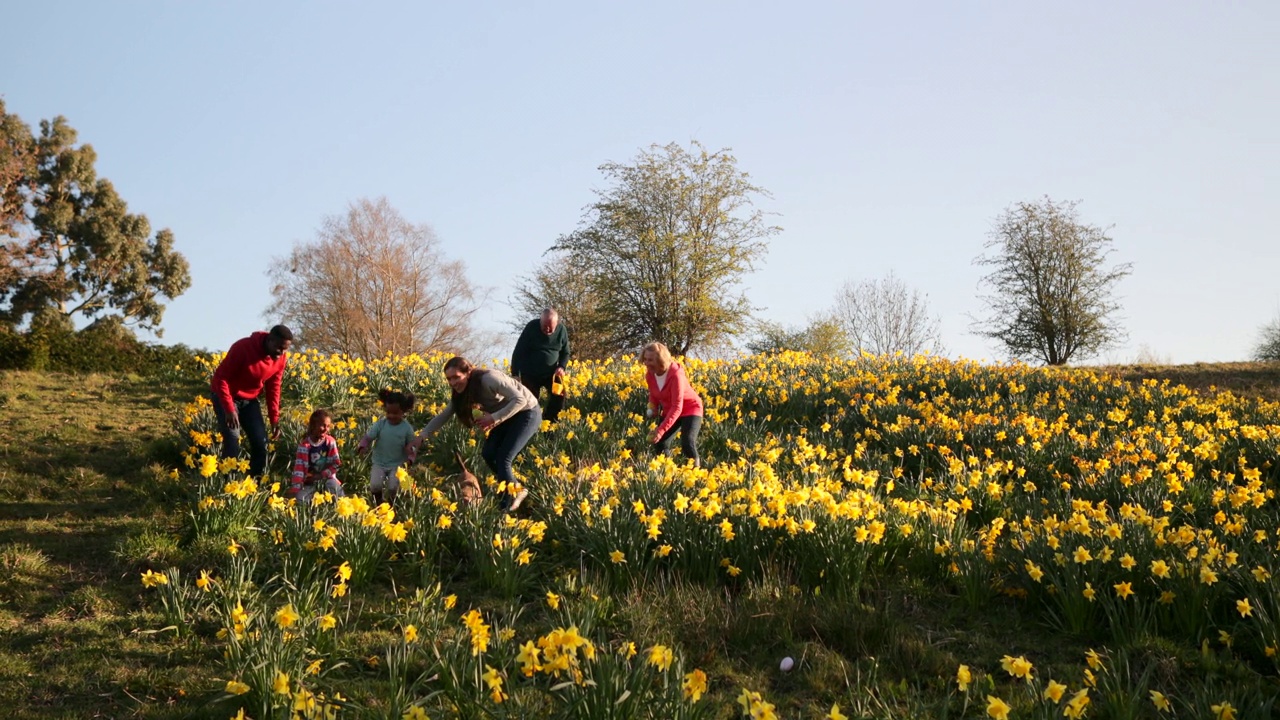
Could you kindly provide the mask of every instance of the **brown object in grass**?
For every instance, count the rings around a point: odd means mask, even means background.
[[[458,480],[458,495],[460,500],[469,505],[474,505],[480,502],[483,496],[481,486],[475,475],[469,471],[461,454],[456,449],[454,453],[461,470]]]

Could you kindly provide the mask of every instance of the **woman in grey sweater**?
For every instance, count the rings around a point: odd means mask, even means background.
[[[540,429],[542,417],[538,399],[518,381],[499,371],[476,368],[463,357],[452,357],[444,366],[445,377],[452,391],[451,403],[428,422],[414,441],[415,449],[453,417],[467,427],[475,427],[488,432],[482,448],[482,457],[498,481],[505,484],[505,491],[500,497],[500,503],[509,511],[517,510],[529,493],[516,479],[512,467],[514,459]]]

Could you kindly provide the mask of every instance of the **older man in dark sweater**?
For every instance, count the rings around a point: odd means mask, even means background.
[[[515,346],[510,365],[511,375],[517,378],[528,388],[535,398],[540,396],[540,390],[546,388],[548,392],[548,401],[544,416],[549,422],[555,422],[564,404],[564,391],[555,392],[553,386],[562,381],[570,354],[570,346],[567,328],[561,322],[557,311],[553,308],[546,308],[540,318],[530,321],[523,330]]]

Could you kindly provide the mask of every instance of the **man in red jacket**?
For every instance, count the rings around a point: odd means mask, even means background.
[[[236,457],[239,452],[239,437],[243,432],[250,448],[249,476],[261,478],[267,462],[267,434],[259,398],[265,390],[272,440],[278,439],[281,383],[287,360],[286,351],[290,348],[293,336],[291,330],[283,325],[276,325],[268,332],[259,331],[235,342],[214,372],[211,384],[214,410],[223,439],[222,457]]]

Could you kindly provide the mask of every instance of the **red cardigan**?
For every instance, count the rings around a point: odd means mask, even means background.
[[[268,415],[271,425],[278,424],[282,378],[288,357],[283,353],[274,359],[266,352],[265,343],[268,333],[259,331],[234,343],[213,374],[211,389],[216,402],[220,402],[225,412],[236,413],[233,399],[251,400],[259,397],[265,390]]]
[[[683,416],[703,416],[703,404],[685,376],[682,366],[677,362],[672,362],[668,367],[665,386],[659,391],[655,375],[651,370],[646,372],[646,381],[649,392],[649,406],[661,407],[662,417],[657,429],[657,435],[660,439]]]

